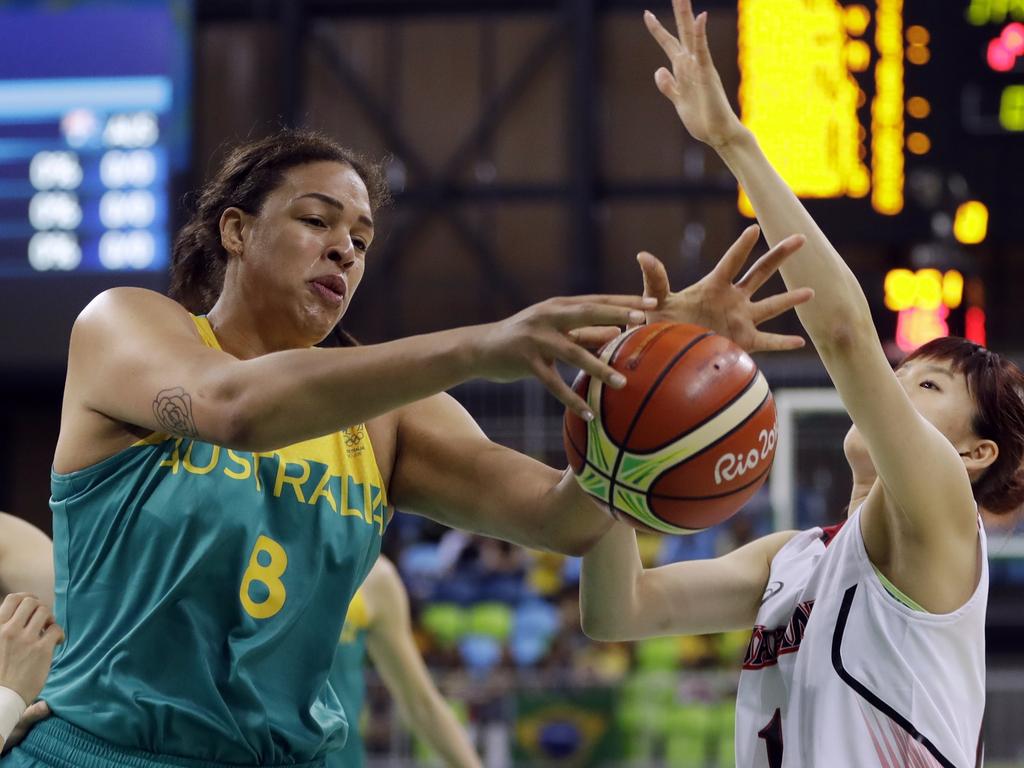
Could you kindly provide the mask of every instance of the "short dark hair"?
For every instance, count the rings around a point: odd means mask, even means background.
[[[973,484],[974,495],[980,506],[992,513],[1006,513],[1018,509],[1024,501],[1024,377],[1020,369],[1011,361],[985,347],[959,337],[945,337],[931,341],[911,353],[903,362],[922,359],[948,362],[953,370],[964,375],[975,406],[972,428],[979,437],[994,441],[999,449],[998,458]]]
[[[331,161],[350,166],[366,184],[372,212],[389,202],[389,194],[380,165],[341,145],[324,133],[301,129],[284,129],[268,137],[243,143],[231,150],[213,177],[189,200],[190,218],[177,234],[172,250],[169,295],[192,312],[202,314],[210,310],[221,293],[228,256],[221,243],[219,219],[226,208],[235,207],[254,215],[259,213],[268,195],[280,185],[285,172],[291,168],[309,163]]]

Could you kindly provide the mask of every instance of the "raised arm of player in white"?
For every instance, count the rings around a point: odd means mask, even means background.
[[[806,237],[806,244],[780,269],[787,284],[813,287],[817,300],[798,308],[799,317],[816,347],[856,427],[862,434],[881,482],[874,493],[885,498],[868,498],[863,524],[867,545],[884,542],[876,553],[885,561],[896,553],[921,563],[947,563],[911,587],[910,595],[932,610],[953,609],[971,593],[963,573],[975,573],[977,530],[976,510],[968,470],[974,461],[985,462],[987,454],[961,459],[953,445],[915,409],[884,355],[867,302],[858,281],[759,148],[755,137],[743,126],[729,104],[708,48],[706,12],[694,19],[689,0],[673,0],[679,38],[668,33],[650,12],[644,16],[649,30],[671,61],[672,71],[662,68],[654,76],[659,90],[673,103],[682,122],[694,137],[711,145],[731,168],[751,200],[769,243],[777,243],[796,232]],[[947,568],[951,560],[964,567]],[[991,441],[979,450],[992,450]]]
[[[369,624],[366,637],[367,653],[413,732],[435,750],[445,765],[460,768],[481,768],[482,764],[465,731],[436,687],[416,646],[411,627],[407,593],[393,564],[383,557],[376,562],[362,588],[369,613]]]

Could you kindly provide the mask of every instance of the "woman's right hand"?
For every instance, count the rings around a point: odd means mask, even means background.
[[[732,109],[710,54],[706,33],[707,15],[705,11],[694,19],[691,0],[672,0],[678,36],[669,33],[650,11],[645,12],[644,19],[648,30],[668,57],[672,66],[671,72],[664,66],[655,72],[655,82],[662,94],[671,101],[688,132],[695,138],[715,148],[721,147],[747,130]]]
[[[493,381],[506,382],[534,375],[564,404],[583,418],[589,420],[593,417],[585,401],[564,382],[555,365],[559,360],[582,370],[612,387],[621,388],[626,380],[591,352],[617,336],[621,327],[645,322],[645,311],[655,307],[658,301],[637,296],[592,295],[550,299],[531,306],[502,321],[478,327],[474,343],[474,375]]]
[[[36,597],[27,593],[14,593],[6,596],[0,607],[0,685],[12,689],[29,705],[35,700],[42,689],[49,671],[55,646],[64,640],[64,632],[55,622],[49,609]]]

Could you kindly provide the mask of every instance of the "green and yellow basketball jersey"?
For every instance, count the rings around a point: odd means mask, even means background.
[[[334,663],[329,676],[330,683],[341,703],[350,724],[348,738],[342,750],[329,753],[327,757],[327,768],[361,768],[364,763],[364,747],[359,728],[366,692],[365,677],[366,636],[369,622],[369,616],[362,588],[350,602],[344,624],[335,649]]]
[[[116,745],[219,763],[280,765],[313,761],[343,744],[348,729],[345,713],[327,680],[343,624],[343,610],[377,557],[386,520],[386,492],[366,430],[361,426],[264,453],[231,450],[193,439],[154,434],[98,464],[76,472],[52,475],[57,617],[68,639],[58,651],[44,697],[57,716]],[[194,319],[206,346],[220,348],[206,318]]]

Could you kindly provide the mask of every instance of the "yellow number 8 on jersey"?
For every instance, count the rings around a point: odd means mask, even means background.
[[[270,618],[280,611],[286,601],[286,589],[280,578],[284,573],[288,563],[287,555],[281,544],[266,536],[260,534],[251,553],[248,566],[244,574],[239,594],[243,607],[251,617],[258,619]],[[264,585],[269,595],[260,601],[254,601],[250,595],[250,587],[254,582]],[[264,562],[269,556],[269,562],[264,565],[259,561],[262,553]]]

